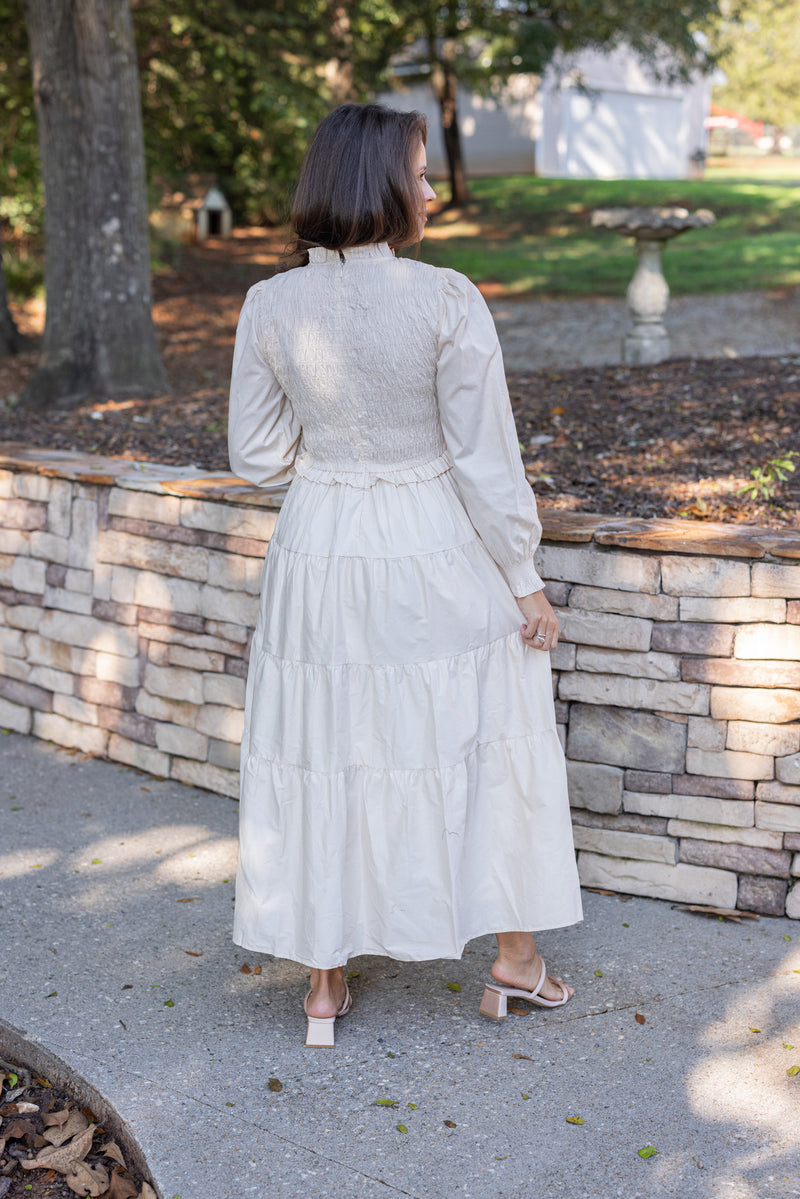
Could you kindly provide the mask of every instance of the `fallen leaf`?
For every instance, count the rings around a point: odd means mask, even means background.
[[[92,1168],[84,1162],[75,1162],[75,1167],[66,1176],[66,1183],[75,1194],[82,1197],[98,1197],[106,1193],[109,1185],[109,1175],[102,1165],[98,1165]]]
[[[509,1155],[497,1156],[495,1154],[494,1160],[498,1161],[502,1161],[507,1160],[508,1156]]]
[[[109,1190],[104,1194],[103,1199],[138,1199],[139,1193],[138,1188],[134,1182],[129,1178],[118,1172],[113,1172],[111,1177]]]
[[[595,976],[599,978],[603,977],[603,972],[600,970],[595,970],[594,972]]]
[[[447,1127],[453,1129],[457,1127],[456,1122],[448,1119],[444,1119],[443,1124]]]
[[[174,1007],[174,1001],[173,999],[169,999],[166,1001],[164,1001],[164,1006],[170,1008]]]
[[[414,1103],[409,1102],[407,1105],[409,1109],[413,1110],[417,1110],[418,1109],[418,1105]]]
[[[203,951],[196,951],[182,950],[185,954],[196,957],[203,956]]]
[[[646,1023],[646,1017],[641,1013],[637,1012],[635,1015],[635,1019],[638,1024],[643,1025]]]
[[[156,1193],[150,1185],[149,1183],[143,1181],[141,1194],[139,1199],[157,1199]]]
[[[790,1050],[794,1049],[794,1045],[792,1044],[787,1043],[783,1043],[783,1048]]]
[[[253,974],[256,975],[261,975],[262,971],[262,967],[261,965],[257,965],[257,966],[253,968]]]
[[[36,1169],[40,1168],[53,1169],[66,1175],[74,1172],[74,1166],[82,1160],[90,1150],[96,1125],[89,1125],[82,1132],[67,1143],[61,1142],[57,1145],[52,1144],[41,1150],[34,1160],[20,1161],[20,1166],[24,1169]],[[68,1124],[58,1131],[63,1132],[68,1126]]]
[[[359,971],[353,971],[346,974],[346,980],[351,981],[359,977]]]
[[[650,1157],[659,1153],[659,1151],[653,1145],[647,1145],[637,1151],[639,1156],[644,1159],[650,1158]]]
[[[99,1155],[109,1157],[120,1164],[123,1169],[127,1169],[126,1163],[123,1156],[122,1152],[117,1144],[113,1141],[109,1141],[99,1149]]]
[[[100,859],[92,859],[90,864],[102,864],[102,860]]]
[[[512,1005],[508,1004],[507,1009],[508,1013],[520,1016],[527,1016],[529,1013],[529,1009],[516,1005]]]
[[[252,973],[250,966],[246,962],[240,967],[240,972],[246,975]]]
[[[34,1081],[39,1085],[40,1085],[47,1089],[52,1089],[52,1083],[46,1079],[42,1077],[35,1077]]]
[[[66,1123],[69,1117],[71,1109],[66,1108],[59,1111],[46,1113],[42,1114],[42,1122],[45,1127],[60,1126]]]
[[[377,1106],[391,1107],[393,1108],[398,1106],[398,1101],[393,1100],[386,1098],[380,1098],[375,1101]]]
[[[583,1125],[584,1123],[583,1119],[579,1116],[566,1116],[566,1123],[574,1125]]]
[[[722,908],[707,905],[693,904],[672,904],[673,910],[686,911],[702,915],[724,918],[739,923],[743,918],[756,920],[760,919],[756,913]]]
[[[396,1126],[396,1130],[404,1134],[408,1133],[408,1129],[403,1123],[398,1123]]]
[[[67,1120],[61,1124],[50,1127],[44,1135],[45,1139],[53,1146],[60,1146],[73,1137],[83,1132],[88,1128],[89,1122],[85,1116],[78,1109],[73,1109],[68,1114]]]
[[[520,1060],[524,1060],[533,1061],[534,1059],[524,1054],[519,1053],[515,1053],[511,1055],[515,1059]]]
[[[457,983],[446,983],[447,988],[454,992],[459,993],[461,992],[461,986]]]
[[[131,984],[124,984],[121,989],[124,990],[129,989],[133,989],[133,985]]]
[[[278,1078],[273,1077],[268,1080],[268,1087],[270,1091],[276,1093],[281,1092],[283,1088],[282,1084]]]
[[[185,897],[187,898],[182,898],[175,901],[178,903],[186,903],[198,901],[200,897]]]
[[[18,1114],[30,1114],[40,1111],[39,1106],[33,1103],[25,1101],[21,1101],[14,1105]]]
[[[58,993],[58,992],[54,990],[44,997],[47,997],[45,998],[57,997]]]
[[[527,1093],[522,1092],[524,1093],[520,1093],[523,1100],[528,1100],[531,1096]]]
[[[793,1077],[800,1073],[800,1066],[794,1065],[789,1067],[786,1072],[788,1076]]]
[[[751,1026],[748,1030],[754,1033],[759,1033],[761,1032],[760,1028],[752,1027]]]

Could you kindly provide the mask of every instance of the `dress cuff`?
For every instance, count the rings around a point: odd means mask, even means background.
[[[513,566],[499,566],[512,593],[518,598],[544,589],[545,584],[537,572],[532,559],[529,559]]]

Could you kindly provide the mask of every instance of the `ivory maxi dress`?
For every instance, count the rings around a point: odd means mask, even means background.
[[[250,656],[241,762],[240,850],[233,940],[244,947],[322,968],[341,966],[353,955],[376,954],[404,960],[460,957],[466,941],[493,931],[531,931],[564,926],[582,919],[563,756],[556,730],[548,654],[525,646],[519,634],[523,619],[514,598],[543,587],[532,560],[541,532],[532,491],[524,476],[494,323],[478,290],[458,272],[396,257],[387,243],[373,243],[342,252],[312,248],[309,263],[254,286],[247,295],[237,330],[231,390],[229,441],[233,471],[257,485],[286,491],[265,561],[260,608]]]

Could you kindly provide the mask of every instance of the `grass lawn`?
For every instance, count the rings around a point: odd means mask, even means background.
[[[678,204],[690,209],[709,208],[718,220],[713,227],[690,231],[669,242],[663,257],[664,272],[673,294],[691,294],[800,285],[800,164],[796,170],[780,177],[740,176],[728,168],[715,168],[704,181],[571,180],[516,176],[473,180],[471,187],[475,201],[459,212],[442,212],[431,221],[419,255],[423,260],[458,269],[480,284],[495,284],[497,295],[622,295],[636,266],[632,240],[590,226],[590,215],[597,207]]]

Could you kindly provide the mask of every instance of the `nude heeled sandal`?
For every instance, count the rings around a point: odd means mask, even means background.
[[[303,1007],[308,1020],[305,1046],[316,1048],[334,1048],[334,1027],[336,1019],[348,1013],[352,1003],[352,997],[346,983],[346,995],[342,1006],[335,1016],[320,1018],[308,1015],[307,1003],[312,991],[309,991],[304,998]]]
[[[539,993],[547,977],[546,965],[542,959],[542,970],[536,987],[532,991],[510,987],[497,983],[486,984],[479,1011],[484,1015],[497,1020],[504,1020],[507,1016],[507,999],[518,998],[530,1003],[546,1007],[554,1007],[563,1006],[571,997],[564,983],[557,979],[563,993],[562,998],[558,1000],[549,1000],[542,997]]]

